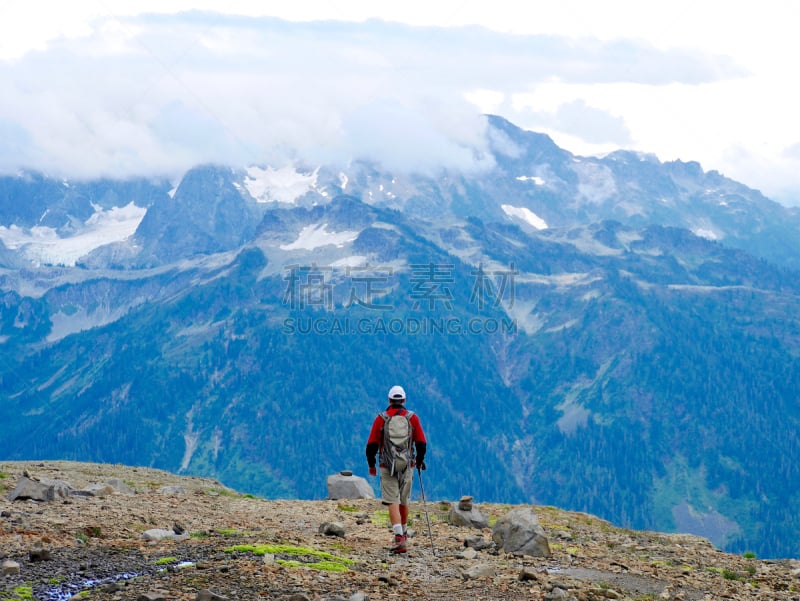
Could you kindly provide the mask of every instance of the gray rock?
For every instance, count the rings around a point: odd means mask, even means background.
[[[71,485],[63,481],[46,479],[36,480],[23,476],[17,482],[15,487],[7,497],[9,501],[22,500],[28,499],[45,502],[68,498],[73,490]]]
[[[111,486],[117,493],[122,494],[126,494],[131,495],[136,493],[135,489],[129,485],[121,479],[117,478],[112,478],[107,481],[107,484]]]
[[[187,493],[184,488],[180,486],[164,486],[160,488],[156,491],[160,494],[169,495],[182,495]]]
[[[366,593],[359,591],[350,596],[349,600],[347,601],[369,601],[369,597]]]
[[[36,562],[47,561],[51,559],[50,550],[42,547],[35,547],[29,550],[29,560],[32,562]]]
[[[343,475],[343,473],[339,473],[327,477],[328,499],[355,499],[366,498],[370,499],[375,497],[373,489],[370,485],[364,478],[352,475]]]
[[[495,574],[495,569],[493,565],[485,563],[478,563],[466,569],[462,572],[462,577],[468,580],[482,578],[493,577]]]
[[[20,564],[14,561],[10,560],[4,561],[0,567],[0,575],[4,576],[15,575],[20,575]]]
[[[184,540],[189,538],[189,534],[185,532],[182,534],[176,534],[173,530],[161,529],[149,529],[142,534],[141,538],[148,541],[173,540]]]
[[[451,525],[471,527],[479,529],[488,528],[488,517],[473,507],[469,511],[462,510],[459,502],[459,506],[451,508],[448,517],[448,521]]]
[[[512,510],[498,521],[493,530],[493,539],[499,548],[508,553],[515,553],[538,557],[549,557],[551,553],[548,541],[543,528],[539,525],[538,518],[531,507],[519,507]]]
[[[469,536],[464,539],[464,546],[473,548],[479,551],[494,546],[493,542],[484,540],[483,535],[478,535],[474,536]]]
[[[565,601],[571,598],[567,590],[559,587],[554,587],[550,592],[545,595],[545,601]]]
[[[339,522],[325,522],[319,526],[319,532],[327,536],[332,536],[345,537],[345,527],[343,523]]]
[[[456,554],[457,559],[474,560],[478,555],[478,551],[473,548],[468,548]]]
[[[218,594],[206,589],[203,589],[197,593],[196,597],[196,601],[226,601],[228,598]]]
[[[165,591],[156,590],[142,594],[137,597],[137,601],[167,601],[166,597],[167,593]]]
[[[114,494],[115,490],[114,487],[109,484],[93,483],[79,490],[73,491],[72,494],[76,496],[85,496],[102,497]]]

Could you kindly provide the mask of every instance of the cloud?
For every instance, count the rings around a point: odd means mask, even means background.
[[[556,129],[566,134],[575,136],[590,144],[612,144],[618,147],[627,147],[632,141],[631,134],[623,119],[613,115],[606,111],[588,106],[584,100],[580,99],[562,104],[553,112],[532,112],[527,120],[537,127],[548,129]]]
[[[7,172],[26,167],[71,177],[150,175],[176,176],[197,163],[264,164],[292,158],[314,161],[368,157],[401,169],[434,166],[482,169],[486,164],[485,122],[465,99],[471,90],[493,90],[509,96],[555,78],[575,83],[624,82],[659,85],[675,82],[694,84],[742,76],[742,70],[725,57],[659,50],[639,42],[606,42],[537,35],[507,35],[474,26],[453,28],[417,27],[374,20],[358,23],[328,21],[296,23],[273,18],[254,18],[195,12],[96,21],[88,35],[55,41],[46,48],[0,66],[0,170]],[[622,119],[575,101],[542,118],[586,137],[625,143],[629,136]]]

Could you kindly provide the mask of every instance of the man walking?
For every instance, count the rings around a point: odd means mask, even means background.
[[[376,457],[378,453],[381,476],[381,489],[382,503],[388,507],[394,538],[393,544],[390,550],[395,553],[406,553],[408,507],[413,477],[413,468],[426,469],[424,461],[427,444],[420,420],[415,413],[405,408],[406,394],[402,386],[393,386],[389,392],[389,407],[377,416],[372,425],[366,448],[366,454],[370,476],[377,476]]]

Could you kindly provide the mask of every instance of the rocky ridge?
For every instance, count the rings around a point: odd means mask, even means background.
[[[150,468],[57,461],[0,463],[0,599],[83,599],[121,601],[252,599],[303,600],[434,599],[508,599],[597,601],[604,599],[680,599],[691,600],[800,599],[800,560],[772,561],[723,553],[700,537],[621,529],[593,516],[546,507],[534,507],[549,542],[550,556],[542,557],[506,553],[492,540],[492,526],[515,508],[508,506],[473,503],[468,512],[487,517],[488,526],[449,522],[457,503],[429,499],[426,505],[431,524],[430,537],[422,502],[414,501],[411,514],[416,536],[411,539],[407,555],[393,557],[386,552],[390,537],[385,511],[377,499],[345,499],[318,501],[264,500],[231,490],[215,480],[171,474]],[[33,482],[60,482],[69,484],[69,494],[56,494],[51,501],[9,500],[10,494],[25,477]]]

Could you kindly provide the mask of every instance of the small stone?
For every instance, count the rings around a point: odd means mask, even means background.
[[[0,572],[3,576],[14,575],[20,575],[20,564],[14,561],[7,560],[2,563],[0,567]]]
[[[51,559],[50,551],[42,547],[35,547],[29,551],[29,558],[31,562],[35,562],[46,561]]]
[[[479,563],[468,568],[462,572],[463,579],[469,580],[481,578],[493,577],[495,574],[495,569],[493,565],[485,563]]]
[[[369,597],[366,593],[359,591],[350,596],[349,600],[347,601],[369,601]]]
[[[173,525],[173,532],[177,535],[181,535],[185,533],[186,531],[184,527],[176,521]]]
[[[353,472],[348,470],[343,470],[345,471],[340,471],[339,474],[343,476],[348,477],[353,475]]]
[[[159,590],[155,590],[140,595],[137,597],[137,601],[167,601],[166,597],[167,593],[164,591]]]
[[[268,566],[272,566],[275,565],[276,559],[276,558],[274,554],[266,553],[263,557],[263,563]]]
[[[345,537],[345,527],[343,523],[339,522],[325,522],[319,526],[319,532],[327,536],[332,536]]]
[[[296,593],[288,597],[287,601],[310,601],[310,598],[304,594],[300,593]]]
[[[569,595],[568,591],[562,588],[558,587],[554,587],[550,592],[545,595],[545,601],[563,601],[568,599]]]
[[[207,589],[203,589],[197,593],[196,597],[196,601],[226,601],[227,598],[223,596],[213,592]]]
[[[535,570],[531,568],[527,567],[521,570],[518,577],[519,581],[538,581],[539,577]]]
[[[462,496],[458,504],[458,508],[463,511],[467,511],[468,512],[472,510],[473,506],[473,496]]]
[[[478,555],[478,551],[473,548],[469,547],[455,556],[459,559],[470,560],[474,560]]]

